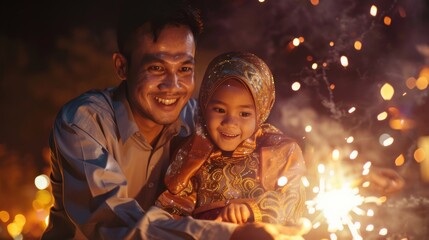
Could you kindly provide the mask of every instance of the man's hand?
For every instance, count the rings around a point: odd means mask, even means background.
[[[391,169],[387,168],[372,167],[369,173],[364,179],[370,182],[369,190],[382,194],[390,194],[396,192],[400,190],[404,187],[405,183],[404,179],[395,171]]]
[[[222,209],[215,221],[230,222],[240,224],[247,222],[248,219],[252,216],[252,212],[246,204],[232,203]]]
[[[294,226],[286,226],[275,224],[253,223],[248,223],[237,226],[230,239],[231,240],[253,240],[251,239],[260,240],[303,240],[302,235],[306,234],[311,228],[311,222],[307,219],[302,219],[298,225]]]

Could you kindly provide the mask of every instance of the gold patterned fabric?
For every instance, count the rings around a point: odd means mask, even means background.
[[[173,156],[173,160],[166,173],[165,182],[168,190],[159,197],[156,205],[176,215],[190,215],[197,218],[214,219],[223,207],[231,203],[246,203],[253,213],[253,221],[259,221],[273,223],[283,223],[294,222],[301,216],[304,209],[305,194],[300,179],[305,172],[305,165],[300,147],[295,141],[285,136],[280,130],[269,124],[263,123],[268,116],[274,101],[274,84],[272,75],[265,63],[253,54],[233,52],[221,55],[213,60],[209,65],[202,83],[199,99],[200,113],[203,112],[214,90],[226,80],[232,78],[238,79],[245,84],[251,93],[255,102],[258,127],[255,133],[249,138],[245,140],[228,156],[214,146],[207,135],[203,122],[198,122],[196,133],[186,139]],[[199,120],[203,121],[200,114]]]

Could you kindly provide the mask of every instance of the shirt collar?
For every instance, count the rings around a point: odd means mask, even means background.
[[[120,85],[114,90],[112,99],[115,116],[116,121],[118,126],[119,134],[123,142],[126,142],[128,138],[129,138],[137,132],[139,131],[138,127],[134,119],[128,100],[126,96],[126,81],[122,81]]]

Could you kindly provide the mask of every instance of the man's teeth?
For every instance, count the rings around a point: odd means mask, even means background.
[[[177,98],[173,99],[167,99],[156,97],[155,96],[155,100],[162,104],[166,105],[170,105],[175,103],[177,100]]]

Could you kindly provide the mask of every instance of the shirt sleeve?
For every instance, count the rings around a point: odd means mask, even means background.
[[[104,135],[105,131],[99,122],[107,122],[111,119],[102,119],[95,114],[84,110],[79,113],[84,115],[75,117],[71,123],[66,117],[59,117],[55,123],[51,139],[52,163],[52,171],[51,175],[52,187],[55,203],[51,210],[49,226],[42,239],[60,239],[81,238],[74,233],[82,234],[89,239],[186,239],[205,235],[205,240],[217,235],[208,233],[218,231],[224,234],[226,240],[236,226],[224,224],[201,222],[188,217],[178,221],[174,220],[169,214],[159,209],[145,213],[136,200],[126,197],[127,180],[122,172],[118,163],[106,147],[108,141]]]

